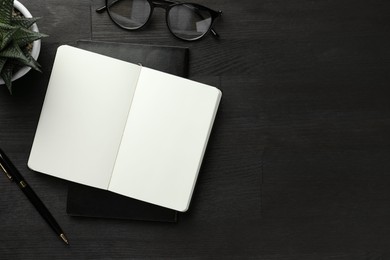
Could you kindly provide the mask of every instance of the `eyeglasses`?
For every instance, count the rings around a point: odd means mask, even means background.
[[[168,28],[173,35],[180,39],[188,41],[192,41],[200,39],[210,31],[216,37],[220,37],[212,27],[215,20],[217,18],[222,14],[222,11],[216,11],[198,4],[173,2],[165,0],[106,0],[106,5],[96,10],[96,12],[100,13],[107,10],[110,17],[113,22],[120,27],[127,30],[137,30],[146,25],[152,15],[154,8],[158,7],[166,10],[166,21]]]

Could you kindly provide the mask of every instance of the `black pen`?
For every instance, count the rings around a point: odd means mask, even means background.
[[[34,206],[40,214],[46,221],[58,236],[69,246],[69,243],[67,238],[61,228],[56,221],[52,215],[46,207],[19,172],[2,150],[0,148],[0,167],[1,169],[9,179],[10,181],[14,181]]]

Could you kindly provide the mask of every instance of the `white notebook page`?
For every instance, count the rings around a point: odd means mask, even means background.
[[[199,83],[143,67],[140,76],[126,125],[110,184],[109,189],[114,192],[148,202],[181,211],[187,210],[215,115],[221,95],[218,89]]]
[[[33,170],[68,180],[107,190],[122,135],[140,71],[140,66],[135,65],[108,57],[68,46],[61,46],[58,50],[36,134],[29,160],[28,165]]]

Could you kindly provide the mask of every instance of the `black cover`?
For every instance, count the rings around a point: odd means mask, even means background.
[[[145,66],[154,69],[182,77],[188,77],[189,65],[189,49],[184,47],[159,46],[155,45],[147,45],[123,43],[119,43],[95,41],[90,41],[82,40],[77,42],[76,47],[125,61]]]
[[[96,217],[126,219],[145,220],[150,221],[177,222],[177,212],[173,210],[144,202],[130,198],[107,191],[75,183],[71,183],[68,188],[67,213],[74,216]],[[77,42],[76,47],[126,61],[138,64],[172,74],[188,78],[189,48],[146,45],[91,41],[82,40]]]
[[[75,183],[71,183],[68,187],[67,209],[67,213],[72,216],[95,217],[106,218],[127,219],[151,221],[172,222],[177,222],[177,212],[173,210],[148,203],[117,194],[112,192],[91,187]]]

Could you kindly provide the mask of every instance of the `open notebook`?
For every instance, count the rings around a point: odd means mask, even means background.
[[[67,204],[66,211],[68,215],[80,217],[92,217],[122,219],[140,220],[147,221],[174,222],[178,222],[178,216],[177,211],[163,207],[138,200],[105,190],[91,187],[73,182],[69,182],[68,187]],[[79,48],[133,63],[138,64],[175,75],[183,77],[188,77],[189,67],[189,49],[185,47],[172,46],[150,45],[128,43],[84,40],[78,40],[75,46]]]
[[[28,166],[33,170],[75,182],[106,190],[147,202],[180,211],[187,211],[221,96],[221,92],[216,88],[141,66],[65,45],[60,47],[57,52],[49,84],[29,159]]]

